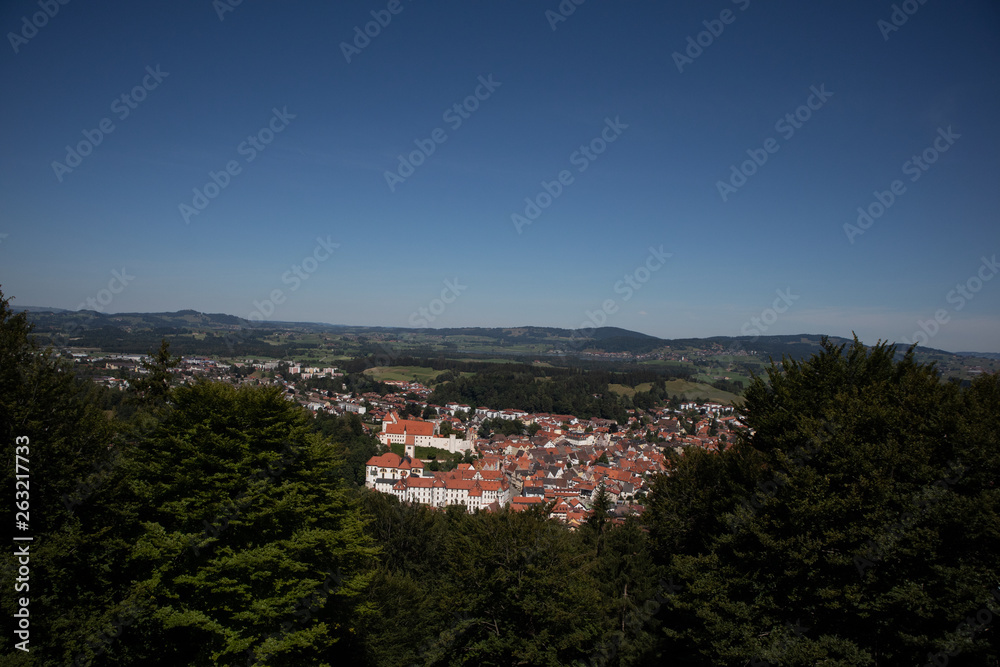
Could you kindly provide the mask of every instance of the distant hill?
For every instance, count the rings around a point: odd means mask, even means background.
[[[17,312],[25,311],[32,312],[42,312],[63,313],[74,312],[64,309],[47,307],[27,306],[21,306],[14,309]]]
[[[803,334],[776,336],[663,339],[643,333],[616,327],[603,327],[588,331],[586,337],[578,330],[536,326],[502,327],[425,328],[377,327],[279,321],[255,323],[240,317],[221,313],[207,314],[192,310],[152,313],[101,313],[89,310],[75,311],[41,307],[21,307],[14,310],[26,310],[37,334],[48,342],[57,342],[59,333],[73,332],[73,345],[120,351],[145,351],[155,346],[160,337],[178,337],[178,351],[204,349],[205,353],[220,354],[226,340],[238,335],[242,354],[262,354],[270,350],[281,353],[274,341],[266,342],[263,338],[278,333],[365,337],[379,340],[396,337],[407,342],[415,354],[430,354],[443,343],[457,352],[470,348],[472,341],[493,341],[498,349],[521,349],[525,346],[569,356],[584,354],[615,354],[644,355],[665,350],[713,355],[752,355],[760,359],[806,358],[820,350],[821,334]],[[949,360],[964,364],[1000,360],[1000,354],[954,353],[920,346],[917,357],[923,361]],[[850,343],[846,338],[829,337],[835,344]],[[904,354],[906,346],[898,345],[898,354]]]
[[[976,357],[992,359],[996,360],[1000,360],[1000,353],[991,353],[969,352],[957,352],[956,355],[966,357]]]

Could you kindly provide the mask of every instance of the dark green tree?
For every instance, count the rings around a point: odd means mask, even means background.
[[[601,482],[595,492],[590,508],[591,512],[587,520],[588,527],[594,532],[596,540],[596,552],[598,557],[600,557],[604,541],[604,534],[608,526],[611,519],[611,512],[614,508],[614,504],[607,493],[604,482]]]
[[[234,387],[221,383],[202,383],[174,390],[174,406],[157,429],[134,448],[129,461],[129,484],[139,530],[124,569],[136,594],[144,597],[150,610],[111,649],[148,665],[262,662],[271,665],[351,661],[361,654],[356,628],[366,620],[361,595],[369,580],[371,559],[378,552],[364,531],[358,508],[341,485],[342,454],[311,431],[305,411],[286,400],[278,388]]]
[[[179,357],[172,357],[169,350],[170,344],[166,339],[162,339],[159,348],[156,353],[150,353],[149,358],[140,361],[141,374],[130,383],[135,402],[147,408],[154,408],[162,406],[168,399],[174,377],[171,370],[179,365],[181,360]]]
[[[33,541],[14,543],[30,551],[30,577],[15,595],[14,578],[20,565],[13,548],[5,549],[0,561],[4,572],[3,614],[11,618],[16,597],[30,599],[30,640],[27,653],[14,649],[11,634],[2,652],[13,657],[9,664],[67,664],[73,660],[73,651],[99,632],[99,623],[114,605],[115,559],[123,543],[110,534],[114,519],[100,498],[112,485],[119,462],[121,442],[120,426],[100,409],[100,392],[90,381],[77,381],[70,368],[49,349],[41,350],[31,335],[33,328],[24,312],[16,314],[9,308],[9,300],[0,293],[0,440],[6,463],[2,471],[3,486],[10,493],[9,508],[14,502],[28,502],[24,528],[16,529],[14,513],[8,515],[16,536],[31,536]],[[24,457],[20,462],[27,471],[15,469],[15,454]],[[29,475],[16,480],[17,473]]]
[[[599,592],[586,572],[587,555],[581,552],[573,535],[539,512],[514,512],[507,510],[496,513],[481,513],[461,518],[449,536],[446,552],[449,576],[442,583],[436,614],[448,622],[421,662],[478,665],[558,665],[587,660],[608,630]]]
[[[754,659],[792,665],[926,664],[929,656],[948,647],[976,665],[997,652],[997,634],[987,628],[972,639],[955,631],[964,618],[985,607],[1000,576],[997,471],[999,421],[985,416],[1000,413],[996,376],[983,376],[966,392],[940,381],[933,367],[915,363],[912,350],[896,362],[894,347],[881,344],[867,350],[857,339],[848,349],[824,341],[822,352],[801,363],[787,359],[748,386],[744,408],[749,429],[730,450],[717,455],[692,451],[676,460],[671,474],[656,481],[647,512],[656,557],[685,588],[662,613],[672,652],[699,656],[703,665],[743,665]]]

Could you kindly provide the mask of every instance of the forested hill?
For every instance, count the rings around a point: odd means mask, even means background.
[[[752,354],[760,359],[807,358],[821,349],[822,334],[664,339],[633,331],[612,327],[578,330],[531,326],[500,328],[391,328],[274,321],[255,322],[228,314],[207,314],[186,310],[170,313],[130,313],[106,314],[91,310],[67,311],[30,307],[28,315],[41,342],[118,352],[142,353],[157,347],[160,338],[167,337],[175,351],[185,354],[235,354],[267,356],[266,352],[292,354],[296,345],[286,345],[291,339],[273,340],[276,334],[321,335],[332,340],[358,344],[357,351],[364,353],[374,352],[376,346],[392,342],[403,344],[408,354],[427,356],[446,351],[461,353],[480,351],[509,355],[554,354],[568,356],[595,354],[649,355],[669,350],[710,355]],[[949,352],[921,346],[917,358],[926,361],[960,357]],[[975,353],[962,353],[964,363],[977,364]],[[837,344],[850,341],[833,335],[830,340]],[[983,362],[995,361],[998,355],[987,355]],[[897,349],[900,357],[907,347],[901,344]]]

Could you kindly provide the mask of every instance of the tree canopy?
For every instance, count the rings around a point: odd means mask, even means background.
[[[460,505],[441,509],[406,503],[364,488],[364,462],[381,449],[356,415],[312,417],[277,388],[206,382],[169,387],[169,350],[162,346],[143,394],[152,403],[132,411],[34,342],[26,316],[13,313],[0,294],[0,436],[9,455],[18,437],[30,442],[31,506],[30,589],[31,651],[4,646],[3,663],[13,665],[699,665],[995,665],[1000,651],[1000,559],[1000,376],[983,374],[966,388],[940,381],[933,367],[914,363],[912,352],[896,362],[892,346],[830,345],[806,361],[784,360],[750,383],[743,408],[747,428],[725,452],[687,448],[668,457],[669,473],[656,478],[643,515],[622,520],[603,486],[591,502],[594,513],[574,530],[548,516],[553,504],[527,510],[468,513]],[[10,549],[2,557],[6,587],[19,566]],[[14,596],[4,593],[3,614],[14,614]],[[7,465],[3,480],[14,489],[13,465]]]
[[[697,453],[677,459],[672,475],[657,480],[648,514],[657,560],[685,587],[670,604],[668,635],[679,651],[693,652],[716,664],[738,665],[754,655],[774,663],[798,665],[922,664],[939,651],[961,652],[965,661],[997,654],[997,633],[989,628],[972,638],[955,631],[965,618],[990,604],[1000,581],[1000,505],[998,439],[1000,435],[998,378],[982,376],[964,393],[953,384],[940,382],[932,366],[914,364],[911,352],[895,363],[893,347],[883,344],[867,349],[857,341],[848,349],[825,342],[823,352],[804,362],[785,360],[749,386],[744,407],[750,432],[731,449],[719,455]]]

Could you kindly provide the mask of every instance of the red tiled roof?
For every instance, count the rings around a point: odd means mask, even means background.
[[[424,468],[423,462],[417,458],[402,457],[392,452],[386,452],[388,453],[370,458],[366,465],[384,468],[406,469],[419,468]]]
[[[385,433],[396,435],[401,435],[405,433],[410,436],[433,436],[434,423],[429,422],[410,420],[400,420],[394,423],[385,423]]]

